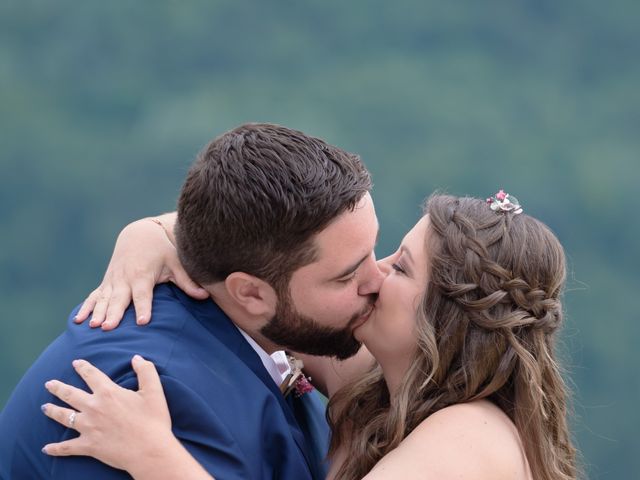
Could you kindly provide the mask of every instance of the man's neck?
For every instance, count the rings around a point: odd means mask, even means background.
[[[284,349],[283,347],[276,344],[264,337],[260,332],[261,327],[266,323],[266,319],[252,317],[232,300],[228,294],[222,282],[204,288],[210,293],[213,300],[219,307],[239,329],[254,340],[266,353],[270,355],[276,351]]]

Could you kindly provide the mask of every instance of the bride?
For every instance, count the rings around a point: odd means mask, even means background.
[[[396,253],[378,263],[386,274],[374,310],[367,321],[354,329],[354,336],[366,346],[341,376],[327,366],[331,359],[303,356],[305,368],[318,388],[329,395],[328,418],[332,431],[329,479],[455,478],[556,480],[577,478],[576,455],[567,426],[566,390],[553,348],[562,319],[561,294],[565,277],[565,260],[561,244],[544,224],[523,213],[516,199],[501,192],[489,200],[433,194],[426,206],[424,216],[405,237]],[[137,356],[132,361],[139,378],[138,392],[122,389],[86,361],[76,361],[73,365],[94,393],[89,393],[53,380],[46,387],[76,410],[46,404],[44,414],[69,427],[69,415],[84,417],[74,425],[80,437],[43,448],[48,455],[89,455],[143,479],[182,478],[189,479],[212,478],[174,437],[161,386],[153,364]],[[79,316],[82,322],[96,303],[90,296]],[[92,321],[99,325],[105,317],[105,307]],[[362,363],[368,352],[376,359]]]

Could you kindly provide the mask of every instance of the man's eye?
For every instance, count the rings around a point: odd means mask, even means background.
[[[353,273],[346,277],[344,277],[338,281],[341,283],[347,283],[353,280],[356,276],[356,272],[353,272]]]

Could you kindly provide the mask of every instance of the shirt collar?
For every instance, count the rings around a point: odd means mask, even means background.
[[[235,324],[235,326],[258,355],[268,373],[275,383],[279,386],[291,372],[291,368],[287,359],[286,353],[282,350],[276,351],[270,355],[251,337],[243,330]]]

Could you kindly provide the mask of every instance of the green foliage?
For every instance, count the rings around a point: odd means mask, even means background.
[[[566,247],[572,272],[566,296],[567,318],[563,347],[575,389],[575,431],[591,478],[629,478],[640,466],[635,450],[640,395],[633,339],[640,337],[639,317],[633,299],[639,289],[640,226],[633,211],[639,176],[640,79],[638,18],[640,4],[631,0],[566,2],[550,1],[352,1],[149,1],[127,2],[12,0],[0,5],[0,301],[3,306],[5,332],[0,338],[0,405],[4,404],[16,382],[48,342],[63,329],[67,313],[100,279],[119,228],[134,218],[173,209],[182,178],[197,150],[212,137],[245,121],[270,121],[295,127],[361,154],[375,177],[374,195],[382,228],[379,255],[387,255],[416,220],[421,200],[434,189],[485,197],[501,187],[515,194],[529,212],[552,226]]]

